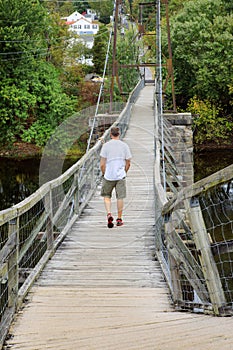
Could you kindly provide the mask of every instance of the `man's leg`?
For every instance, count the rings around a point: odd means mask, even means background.
[[[124,202],[123,204],[123,199],[117,199],[117,203],[118,217],[120,219],[122,218],[123,208]]]
[[[123,224],[122,218],[123,208],[123,199],[117,199],[117,203],[118,215],[116,222],[117,222],[117,226],[122,226]]]
[[[112,191],[114,187],[114,182],[103,179],[102,187],[101,192],[101,196],[105,197],[104,198],[104,203],[107,214],[107,218],[108,222],[107,225],[110,229],[111,228],[114,226],[113,221],[114,220],[111,213],[111,199]]]
[[[107,197],[104,197],[104,203],[107,214],[110,213],[111,213],[111,198]]]
[[[123,225],[122,216],[123,212],[124,200],[123,200],[126,196],[126,183],[125,179],[122,179],[117,182],[116,188],[117,204],[118,216],[116,222],[117,220],[117,226],[121,226]]]

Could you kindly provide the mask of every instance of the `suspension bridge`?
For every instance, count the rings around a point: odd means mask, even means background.
[[[120,128],[122,137],[130,146],[133,157],[127,180],[128,193],[124,209],[124,226],[107,229],[103,202],[100,196],[101,176],[99,165],[99,155],[103,143],[109,139],[110,128],[100,138],[91,131],[86,154],[61,176],[61,163],[51,167],[50,157],[57,145],[56,141],[49,145],[41,162],[41,186],[37,191],[20,203],[0,212],[0,341],[3,349],[125,349],[226,349],[232,349],[233,275],[233,239],[232,235],[233,219],[233,165],[193,184],[192,142],[191,117],[189,113],[162,113],[161,65],[161,49],[158,41],[158,58],[156,82],[151,84],[152,79],[144,74],[124,105],[100,105],[101,87],[98,103],[99,118],[106,119]],[[98,115],[90,111],[69,119],[58,131],[63,140],[64,133],[71,143],[77,135],[77,119],[83,122],[82,128],[78,124],[78,131],[85,130],[90,119],[94,126]],[[116,34],[114,38],[112,86],[115,78],[119,81],[116,57]],[[157,0],[157,40],[160,36],[159,8]],[[117,34],[117,10],[114,25]],[[51,176],[51,171],[57,172],[58,176]]]
[[[160,137],[157,133],[157,122],[154,86],[145,86],[142,81],[131,95],[127,104],[114,124],[120,126],[122,135],[131,148],[133,156],[132,165],[127,178],[128,193],[124,211],[125,226],[107,229],[106,216],[100,190],[99,154],[102,144],[99,140],[81,160],[59,177],[42,185],[38,191],[21,203],[0,213],[1,236],[1,338],[5,349],[183,349],[220,349],[232,349],[232,317],[213,317],[231,315],[232,305],[231,269],[232,231],[232,166],[198,183],[185,187],[180,184],[182,177],[175,174],[174,165],[168,153],[169,145],[166,145],[167,170],[170,163],[170,175],[166,175],[167,188],[165,193],[162,184],[158,151]],[[109,128],[102,137],[106,140],[109,136]],[[202,211],[206,221],[203,226]],[[200,208],[200,200],[206,205]],[[189,202],[184,207],[181,202]],[[219,225],[222,233],[219,237]],[[217,192],[216,185],[221,187]]]

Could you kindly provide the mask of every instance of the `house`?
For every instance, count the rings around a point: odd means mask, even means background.
[[[75,34],[80,35],[78,36],[87,35],[96,35],[99,30],[99,25],[98,21],[93,19],[96,13],[88,8],[86,16],[85,14],[85,16],[76,11],[69,16],[65,18],[62,18],[67,22],[65,23],[69,26],[69,30],[70,30]]]
[[[96,35],[99,29],[99,25],[97,21],[93,21],[89,20],[84,17],[82,18],[80,18],[75,21],[67,22],[69,21],[65,22],[69,25],[69,30],[70,30],[76,34],[79,35],[84,35],[88,34],[89,35]]]
[[[99,29],[99,22],[93,19],[96,14],[94,13],[96,12],[89,12],[92,10],[88,10],[88,14],[80,14],[80,13],[76,11],[69,16],[63,19],[69,27],[69,31],[71,31],[74,35],[73,39],[70,40],[70,45],[72,45],[77,41],[81,42],[86,47],[90,49],[93,47],[94,43],[94,36],[98,33]],[[78,62],[84,63],[89,65],[93,65],[92,60],[91,58],[81,57],[79,59],[78,57]],[[74,36],[79,36],[77,37]]]

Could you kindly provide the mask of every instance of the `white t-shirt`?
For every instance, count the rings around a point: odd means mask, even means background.
[[[124,142],[120,140],[116,140],[112,139],[102,146],[102,147],[100,155],[101,157],[106,158],[106,168],[104,178],[111,181],[123,179],[126,175],[125,168],[125,160],[128,160],[132,158],[132,156],[128,145]]]

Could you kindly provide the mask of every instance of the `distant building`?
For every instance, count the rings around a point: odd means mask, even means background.
[[[98,21],[93,18],[96,18],[96,12],[89,9],[88,9],[86,14],[84,15],[76,11],[69,16],[65,18],[62,18],[67,22],[65,23],[69,26],[69,30],[73,32],[75,34],[81,37],[82,41],[86,41],[88,42],[88,46],[90,49],[93,45],[94,40],[94,36],[98,33],[99,29],[99,25]],[[88,40],[84,40],[85,36],[88,36],[89,38]],[[90,39],[91,36],[91,41]]]
[[[86,13],[81,14],[76,11],[69,16],[65,18],[63,18],[68,26],[70,31],[74,34],[74,38],[70,40],[70,45],[72,45],[77,41],[82,42],[87,48],[92,49],[94,42],[94,36],[98,33],[99,29],[99,23],[96,19],[96,12],[92,11],[93,10],[88,9]],[[77,59],[78,62],[83,63],[90,65],[93,65],[91,58],[81,57]]]

